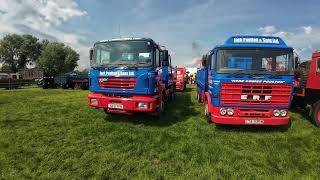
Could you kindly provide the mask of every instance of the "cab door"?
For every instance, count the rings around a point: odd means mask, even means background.
[[[320,80],[320,57],[317,58],[316,67],[316,78],[315,82],[317,83],[315,83],[316,89],[320,90],[320,82],[319,84]]]

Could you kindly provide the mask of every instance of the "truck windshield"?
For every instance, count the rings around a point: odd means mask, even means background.
[[[152,54],[152,46],[151,42],[147,41],[111,41],[107,42],[99,43],[94,46],[94,50],[93,59],[91,63],[91,67],[109,67],[130,66],[140,66],[142,67],[151,66],[153,61]]]
[[[289,49],[271,49],[263,48],[265,49],[258,48],[260,49],[224,49],[218,50],[217,57],[217,73],[253,74],[284,74],[282,75],[289,74],[293,74],[293,50]]]

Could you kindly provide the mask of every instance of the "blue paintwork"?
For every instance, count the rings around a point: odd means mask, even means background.
[[[90,84],[89,88],[91,92],[109,93],[114,94],[132,94],[149,95],[154,94],[156,86],[155,77],[155,72],[154,68],[150,67],[151,68],[138,68],[137,70],[133,69],[128,69],[110,68],[103,70],[99,70],[91,69],[90,72]],[[100,72],[117,72],[133,72],[135,76],[121,76],[121,78],[132,77],[133,77],[137,78],[137,82],[134,89],[133,90],[121,89],[109,89],[101,88],[99,85],[98,78],[101,77],[113,77],[111,76],[100,75]]]
[[[168,66],[164,66],[156,68],[155,63],[149,67],[127,68],[112,68],[98,69],[90,68],[89,75],[89,90],[92,92],[104,93],[113,94],[118,94],[139,95],[154,95],[158,86],[156,82],[156,73],[162,71],[162,82],[170,86],[169,81],[169,75]],[[133,90],[123,89],[109,89],[99,87],[98,77],[117,77],[115,76],[107,76],[105,72],[128,72],[127,74],[134,74],[130,76],[121,76],[121,78],[126,78],[132,77],[137,78],[137,82]],[[152,39],[148,38],[124,38],[126,39],[121,39],[105,40],[97,42],[98,43],[113,41],[128,41],[132,40],[137,41],[137,40],[142,41],[148,41],[157,46],[158,46]],[[163,59],[160,55],[160,62],[162,63]],[[156,61],[153,58],[152,60],[154,62]]]
[[[207,66],[197,70],[197,87],[198,87],[197,91],[200,95],[202,91],[209,92],[212,104],[213,105],[219,107],[223,107],[220,103],[220,98],[213,98],[213,94],[220,94],[221,83],[226,82],[231,82],[231,80],[257,80],[284,81],[283,85],[284,84],[290,84],[294,88],[294,79],[293,75],[283,75],[279,76],[265,75],[244,75],[224,74],[220,74],[216,72],[216,67],[213,67],[211,71],[209,66]],[[286,45],[284,41],[280,37],[262,36],[232,36],[222,45],[217,46],[212,50],[208,53],[214,52],[214,62],[216,65],[217,57],[217,50],[223,48],[237,49],[240,48],[266,48],[288,50],[293,50],[293,48]],[[276,39],[277,43],[266,43],[268,44],[260,43],[234,43],[234,38],[259,38]],[[245,59],[240,63],[234,62],[229,62],[240,67],[247,66],[250,61],[251,60]],[[252,106],[251,108],[289,108],[290,106],[283,107],[279,106],[275,107]],[[210,75],[212,78],[212,83],[209,83],[208,78]],[[249,107],[247,106],[231,106],[234,107]],[[292,95],[293,93],[293,88],[292,89]]]
[[[286,44],[282,39],[278,37],[266,36],[231,36],[225,43],[225,44],[217,46],[213,49],[222,48],[266,48],[285,49],[292,49],[293,51],[293,48],[286,45]],[[258,38],[263,39],[261,38],[270,39],[274,39],[278,40],[279,43],[278,44],[272,43],[234,43],[234,38]]]

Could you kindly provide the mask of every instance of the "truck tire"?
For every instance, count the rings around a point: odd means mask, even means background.
[[[164,110],[164,102],[162,99],[158,108],[157,107],[155,114],[154,112],[154,116],[157,118],[160,118]]]
[[[199,103],[203,102],[202,101],[200,96],[197,91],[197,102]]]
[[[106,107],[105,109],[104,107],[104,111],[106,115],[110,115],[111,113],[108,112]]]
[[[204,114],[205,112],[206,119],[209,124],[212,124],[213,123],[211,119],[211,113],[209,113],[209,108],[208,103],[209,102],[205,101],[205,107]]]
[[[311,112],[312,110],[311,114],[311,118],[314,124],[319,128],[320,128],[320,101],[316,102],[318,103],[315,103],[314,107],[313,105]]]
[[[308,70],[305,68],[301,68],[298,73],[299,73],[300,78],[301,80],[299,86],[301,88],[305,88],[307,83],[308,77]]]
[[[292,122],[290,119],[288,123],[289,124],[283,125],[279,127],[281,132],[285,132],[289,130],[291,128]]]
[[[173,101],[174,97],[174,85],[173,87],[172,85],[171,90],[169,94],[169,101]]]

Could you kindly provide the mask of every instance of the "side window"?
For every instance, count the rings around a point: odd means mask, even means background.
[[[96,59],[96,63],[99,64],[105,64],[110,63],[110,52],[102,50],[97,50]]]
[[[318,58],[317,61],[317,72],[320,72],[320,58]]]
[[[211,54],[210,57],[211,70],[213,70],[215,66],[214,57],[215,54]]]
[[[156,58],[155,56],[156,66],[159,67],[161,66],[160,61],[160,51],[157,49],[156,48],[155,54]]]

